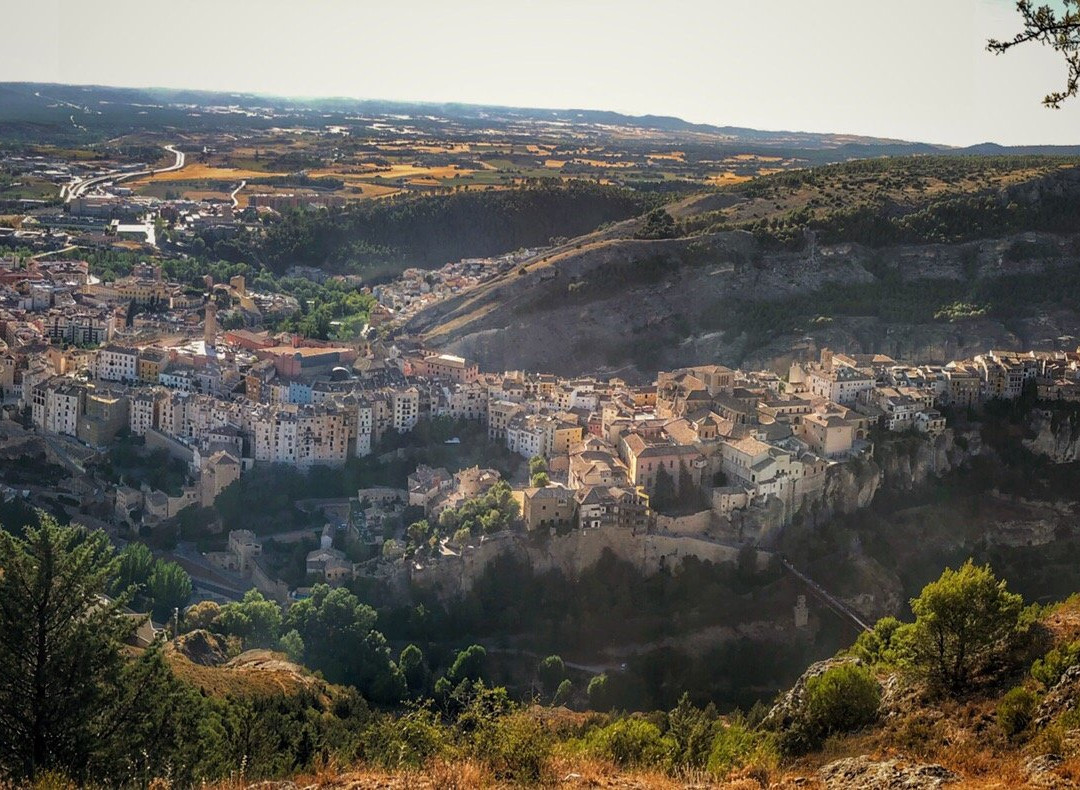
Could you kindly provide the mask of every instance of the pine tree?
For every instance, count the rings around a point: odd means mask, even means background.
[[[117,573],[117,562],[104,532],[60,526],[43,512],[38,527],[28,527],[22,539],[0,530],[0,698],[0,773],[19,778],[33,777],[47,770],[57,770],[76,780],[100,779],[126,770],[146,742],[141,737],[159,728],[150,726],[165,706],[155,697],[165,686],[168,675],[154,649],[135,661],[126,661],[120,649],[139,623],[123,613],[124,597],[110,601],[104,594]]]

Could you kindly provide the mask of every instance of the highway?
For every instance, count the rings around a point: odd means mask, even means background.
[[[246,186],[246,180],[242,180],[238,186],[231,192],[230,197],[234,209],[238,207],[238,200],[237,196],[240,191]]]
[[[120,171],[111,171],[106,174],[84,179],[76,176],[69,184],[61,187],[60,196],[65,202],[69,202],[74,198],[80,197],[92,188],[109,181],[116,183],[129,179],[147,175],[153,175],[178,170],[184,167],[186,158],[184,153],[171,144],[164,148],[175,156],[175,162],[168,167],[157,169],[148,169],[130,172]]]

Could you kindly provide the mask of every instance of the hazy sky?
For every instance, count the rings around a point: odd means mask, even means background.
[[[1039,105],[1043,95],[1064,85],[1065,66],[1053,53],[1032,47],[997,57],[984,51],[987,37],[1015,33],[1018,19],[1011,0],[543,0],[256,0],[107,0],[92,3],[79,0],[5,1],[0,79],[255,91],[289,95],[340,95],[366,98],[471,102],[677,115],[688,120],[762,128],[857,133],[943,143],[1080,143],[1080,99],[1055,112]]]

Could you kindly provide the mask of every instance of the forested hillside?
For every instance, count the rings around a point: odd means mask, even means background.
[[[225,607],[200,603],[184,617],[199,627],[179,639],[142,648],[130,646],[138,619],[122,609],[135,587],[107,600],[102,595],[119,580],[120,564],[103,533],[60,527],[45,517],[18,537],[0,531],[0,726],[0,780],[38,788],[115,787],[220,788],[338,788],[550,786],[561,778],[566,787],[819,786],[830,788],[941,787],[927,777],[972,787],[1069,787],[1080,767],[1074,742],[1080,698],[1080,618],[1075,598],[1054,606],[1029,605],[989,569],[969,562],[947,571],[910,600],[910,622],[885,617],[834,659],[813,665],[775,704],[722,714],[713,703],[699,708],[684,694],[671,708],[647,714],[620,713],[617,690],[604,672],[588,682],[588,714],[563,707],[574,695],[570,667],[555,655],[539,658],[530,702],[518,702],[503,688],[486,682],[490,655],[478,644],[457,653],[437,681],[416,645],[407,646],[395,662],[373,626],[375,614],[345,590],[322,587],[284,613],[256,593]],[[226,662],[229,653],[283,632],[277,653],[251,649]],[[355,688],[334,687],[286,658],[320,665],[328,676],[354,684]]]
[[[295,264],[321,266],[334,272],[369,273],[376,269],[384,276],[407,265],[434,268],[461,258],[497,255],[523,247],[547,245],[552,238],[577,236],[591,231],[605,223],[623,220],[640,214],[656,199],[624,189],[573,181],[564,185],[541,183],[514,190],[460,192],[448,195],[367,201],[343,209],[326,212],[292,212],[270,228],[257,245],[256,255],[273,270],[281,271]]]
[[[871,159],[765,176],[727,190],[737,199],[725,209],[698,214],[686,220],[687,231],[751,230],[769,248],[801,249],[806,243],[805,230],[815,231],[821,243],[853,242],[876,247],[900,244],[953,243],[1001,236],[1022,231],[1071,232],[1075,227],[1080,176],[1075,158],[1035,156],[1000,156],[992,157],[906,157]]]

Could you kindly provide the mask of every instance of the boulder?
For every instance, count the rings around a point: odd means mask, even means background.
[[[1066,780],[1057,772],[1057,768],[1064,762],[1064,758],[1055,754],[1048,754],[1031,758],[1025,765],[1025,775],[1030,786],[1040,788],[1060,788],[1075,786]]]
[[[896,759],[880,761],[864,756],[843,759],[828,764],[819,770],[819,774],[827,790],[937,790],[945,785],[960,780],[957,775],[940,765],[908,763]]]

